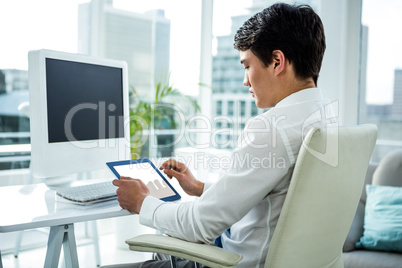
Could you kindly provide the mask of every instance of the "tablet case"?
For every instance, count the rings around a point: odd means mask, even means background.
[[[163,180],[168,187],[172,190],[174,194],[173,195],[161,198],[160,199],[164,201],[172,201],[180,199],[181,197],[178,193],[155,166],[151,161],[150,159],[146,158],[140,158],[142,159],[128,160],[120,161],[108,162],[106,163],[107,165],[117,178],[120,179],[121,176],[126,176],[123,174],[119,174],[116,169],[115,167],[118,166],[129,165],[133,165],[145,163],[150,164],[150,165],[153,169]],[[137,178],[140,179],[142,178]]]

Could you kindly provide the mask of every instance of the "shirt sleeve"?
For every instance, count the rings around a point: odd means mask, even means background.
[[[178,203],[164,202],[151,197],[145,198],[140,214],[140,222],[150,227],[155,228],[168,235],[194,242],[213,243],[216,238],[232,225],[241,219],[255,206],[271,192],[285,177],[288,173],[290,166],[289,158],[281,136],[266,117],[258,117],[249,123],[239,138],[237,147],[231,155],[231,162],[230,166],[217,182],[209,187],[200,198],[190,202]]]

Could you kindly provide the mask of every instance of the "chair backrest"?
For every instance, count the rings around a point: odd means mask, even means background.
[[[307,267],[343,267],[342,248],[352,222],[362,190],[367,169],[375,144],[377,136],[377,128],[373,125],[360,125],[362,126],[320,129],[314,128],[309,131],[304,140],[297,159],[287,195],[269,248],[265,266],[270,268]]]

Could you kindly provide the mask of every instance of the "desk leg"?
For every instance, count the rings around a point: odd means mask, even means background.
[[[44,267],[49,268],[58,267],[60,256],[61,250],[61,246],[63,246],[64,252],[64,257],[66,264],[66,268],[74,268],[79,267],[78,262],[78,258],[76,245],[74,232],[74,228],[73,224],[66,224],[68,225],[53,226],[51,227],[49,235],[47,252]]]

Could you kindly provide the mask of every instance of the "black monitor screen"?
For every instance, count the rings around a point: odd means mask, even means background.
[[[46,79],[47,101],[48,131],[48,138],[50,143],[72,141],[80,141],[100,139],[117,138],[124,137],[123,98],[122,68],[99,65],[46,58]]]

